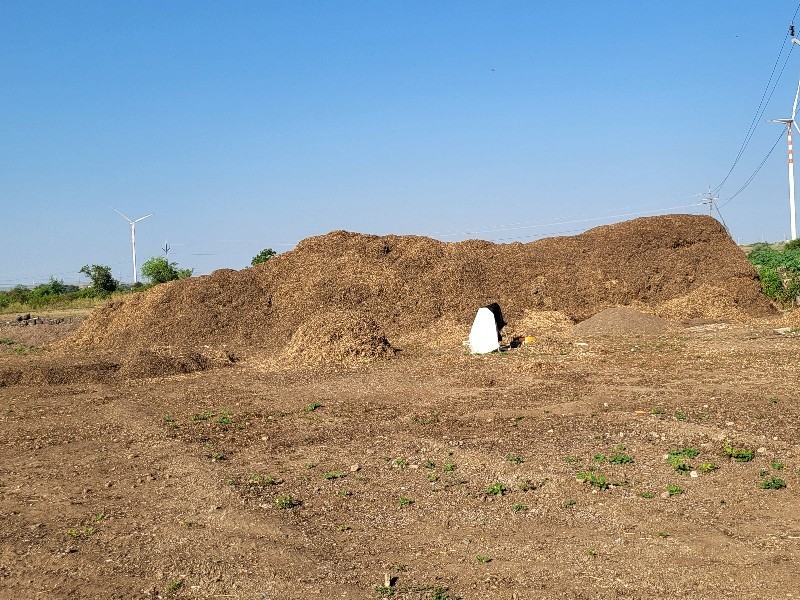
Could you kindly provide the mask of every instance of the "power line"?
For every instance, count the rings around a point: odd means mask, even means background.
[[[719,206],[724,207],[728,204],[747,188],[749,185],[755,178],[769,158],[777,145],[783,137],[783,132],[781,132],[773,145],[755,170],[740,188],[729,198],[722,204]]]
[[[740,148],[732,165],[722,181],[714,190],[715,194],[721,190],[734,170],[750,142],[762,118],[780,80],[785,69],[794,47],[791,43],[786,58],[774,83],[770,91],[770,86],[776,69],[784,50],[789,33],[788,30],[781,43],[781,48],[774,64],[769,78],[753,118]],[[800,3],[797,8],[800,10]],[[797,9],[794,14],[797,15]]]

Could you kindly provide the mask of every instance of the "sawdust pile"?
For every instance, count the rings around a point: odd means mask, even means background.
[[[174,351],[208,354],[229,352],[237,356],[272,355],[314,341],[333,334],[324,316],[351,309],[369,317],[390,341],[427,331],[453,330],[453,323],[467,326],[459,338],[465,338],[477,307],[497,301],[510,324],[541,311],[559,311],[568,320],[581,321],[607,308],[637,303],[653,308],[707,285],[726,291],[743,315],[771,315],[773,308],[761,293],[754,269],[718,222],[707,216],[671,215],[635,220],[596,228],[576,236],[544,239],[528,243],[496,244],[484,241],[446,243],[419,236],[374,236],[338,231],[304,240],[295,249],[258,266],[240,271],[222,270],[207,276],[164,284],[106,306],[89,317],[64,347],[107,351],[124,361],[138,351],[167,346]],[[700,305],[699,311],[716,309],[712,305]]]
[[[363,312],[348,310],[336,310],[329,313],[317,313],[299,326],[280,355],[278,362],[286,366],[313,366],[336,365],[353,366],[392,356],[395,352],[377,323]]]
[[[575,326],[571,332],[575,335],[593,336],[598,335],[659,335],[666,334],[676,329],[676,325],[660,317],[624,307],[606,309]]]
[[[655,308],[653,312],[658,315],[671,320],[688,320],[700,318],[718,320],[730,320],[739,321],[747,318],[747,313],[739,307],[737,299],[729,290],[713,285],[703,284],[684,295],[668,300]]]

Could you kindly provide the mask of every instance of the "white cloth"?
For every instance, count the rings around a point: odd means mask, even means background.
[[[478,310],[469,335],[469,343],[472,354],[484,354],[499,350],[499,344],[497,328],[493,313],[487,308],[483,307]]]

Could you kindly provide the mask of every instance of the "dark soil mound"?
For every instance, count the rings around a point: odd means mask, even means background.
[[[772,314],[773,308],[761,293],[754,269],[718,222],[707,216],[674,215],[639,219],[594,229],[576,236],[500,245],[484,241],[448,243],[417,236],[373,236],[340,231],[304,240],[295,249],[258,266],[240,271],[222,270],[207,276],[164,284],[109,305],[91,315],[65,345],[113,352],[118,356],[162,346],[205,355],[229,351],[242,356],[283,350],[297,329],[313,317],[339,310],[356,310],[374,320],[390,340],[399,335],[425,330],[444,318],[469,325],[477,307],[498,301],[509,323],[523,317],[525,310],[559,310],[573,320],[583,320],[609,307],[636,304],[652,307],[685,295],[704,283],[725,290],[744,314],[755,316]]]
[[[572,329],[572,333],[576,335],[659,335],[668,333],[676,328],[676,325],[660,317],[623,307],[607,309],[578,324]]]

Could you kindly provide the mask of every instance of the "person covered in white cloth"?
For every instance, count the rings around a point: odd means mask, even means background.
[[[469,339],[470,350],[474,354],[482,354],[499,350],[500,344],[502,337],[501,331],[506,324],[503,318],[501,308],[497,303],[493,303],[479,309],[477,313],[470,332]]]

